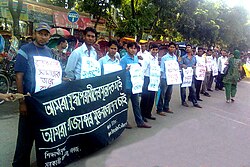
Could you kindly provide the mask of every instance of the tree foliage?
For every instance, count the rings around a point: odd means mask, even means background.
[[[219,1],[201,0],[68,0],[69,8],[75,6],[78,11],[83,11],[91,14],[96,20],[95,28],[96,27],[99,19],[104,17],[109,28],[112,23],[115,10],[116,12],[117,26],[115,26],[116,35],[121,37],[126,36],[137,36],[137,40],[141,39],[144,33],[152,35],[155,39],[166,38],[172,41],[186,41],[198,45],[215,46],[218,44],[228,47],[237,47],[240,49],[245,49],[250,47],[250,27],[249,14],[244,7],[237,7],[231,8],[225,5],[223,0]],[[20,16],[20,9],[22,7],[18,5],[17,12],[11,9],[12,0],[10,0],[9,7],[13,17],[14,25],[18,25],[17,20]],[[65,0],[39,0],[39,2],[65,7]],[[18,34],[18,29],[14,27],[14,34]],[[18,0],[19,4],[23,3],[22,0]]]

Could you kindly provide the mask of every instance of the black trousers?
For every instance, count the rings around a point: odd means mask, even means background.
[[[223,80],[224,74],[221,74],[221,72],[218,72],[217,81],[217,88],[221,90],[223,89],[224,85]]]
[[[18,136],[17,140],[15,153],[14,158],[12,165],[14,167],[29,167],[30,165],[30,157],[31,151],[35,137],[33,128],[34,124],[32,123],[32,119],[30,115],[20,115],[19,117],[18,132]]]
[[[195,89],[196,99],[200,99],[200,92],[202,84],[202,80],[199,80],[195,79],[195,87],[196,91]]]
[[[149,77],[145,76],[144,78],[144,82],[142,90],[140,106],[141,110],[142,117],[150,117],[153,115],[151,114],[154,103],[155,96],[155,92],[153,91],[149,91],[148,89],[149,81],[150,81]]]

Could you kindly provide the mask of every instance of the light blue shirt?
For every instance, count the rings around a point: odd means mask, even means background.
[[[161,78],[165,78],[166,80],[165,62],[166,61],[174,60],[177,61],[177,58],[175,54],[173,54],[173,56],[168,53],[162,57],[161,60],[161,66],[160,64],[161,70]]]
[[[188,67],[192,67],[196,65],[197,61],[195,56],[193,55],[191,59],[190,60],[187,54],[185,54],[182,58],[182,59],[179,64],[182,65],[184,64],[185,65]]]
[[[104,73],[104,69],[103,65],[106,64],[119,64],[120,63],[119,58],[118,60],[115,56],[114,58],[116,59],[112,60],[108,54],[108,52],[105,56],[100,59],[99,58],[99,62],[101,67],[101,73],[103,74]]]
[[[138,64],[138,57],[135,55],[133,58],[128,55],[128,53],[126,53],[125,56],[122,57],[120,63],[120,64],[122,67],[122,69],[126,69],[127,65],[130,64]],[[132,85],[130,72],[128,71],[126,71],[126,90],[132,90]]]
[[[97,60],[97,53],[94,48],[94,47],[91,46],[90,52],[88,50],[86,45],[84,42],[84,44],[73,51],[70,55],[68,59],[68,61],[65,69],[66,77],[69,78],[74,79],[76,80],[81,79],[81,71],[82,61],[82,57],[86,56],[87,57],[91,57]]]

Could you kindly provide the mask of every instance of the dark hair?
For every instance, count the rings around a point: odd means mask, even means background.
[[[198,47],[198,50],[204,50],[203,47]]]
[[[152,45],[151,43],[150,49],[157,48],[159,49],[159,46],[158,45],[153,43]]]
[[[189,45],[190,46],[192,50],[192,45],[191,44],[187,44],[186,47],[186,49]]]
[[[169,46],[174,45],[176,49],[176,44],[173,42],[171,42],[167,45]]]
[[[125,41],[123,41],[123,46],[126,44],[128,43]]]
[[[129,48],[135,46],[137,49],[138,46],[136,42],[130,42],[127,44],[127,48]]]
[[[112,45],[117,45],[115,46],[119,47],[118,42],[115,40],[110,40],[108,43],[108,47],[110,47]]]
[[[60,37],[57,42],[57,45],[60,45],[63,41],[63,43],[67,41],[66,40],[64,37]]]
[[[95,34],[95,36],[97,36],[97,32],[96,29],[95,29],[91,27],[86,27],[84,31],[83,32],[84,36],[85,34],[86,36],[87,32],[91,32]]]
[[[228,51],[225,49],[220,50],[223,51],[227,53]]]

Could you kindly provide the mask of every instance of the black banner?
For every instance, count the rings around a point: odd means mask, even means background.
[[[109,144],[118,137],[123,131],[126,125],[127,119],[127,109],[128,109],[126,96],[124,92],[125,70],[98,77],[64,83],[46,90],[34,94],[28,101],[34,107],[35,139],[37,159],[38,166],[48,167],[59,166],[64,166],[73,161],[98,150]]]

